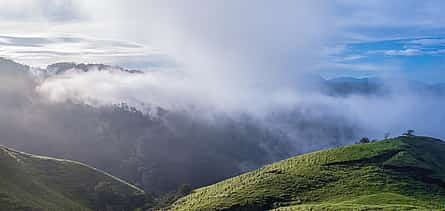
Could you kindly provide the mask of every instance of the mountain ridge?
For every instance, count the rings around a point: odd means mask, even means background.
[[[68,62],[61,62],[57,63],[51,64],[46,67],[45,71],[51,74],[61,74],[69,70],[75,69],[76,70],[80,70],[84,72],[87,72],[91,70],[103,71],[104,70],[117,70],[122,72],[131,73],[143,73],[142,71],[138,70],[131,70],[123,68],[118,66],[114,66],[103,64],[91,64]]]
[[[445,95],[445,83],[440,83],[430,84],[419,81],[394,78],[366,77],[361,78],[349,77],[339,77],[327,79],[319,76],[312,80],[320,84],[321,91],[325,94],[333,96],[338,96],[345,97],[353,95],[384,95],[390,92],[394,84],[402,84],[402,88],[406,89],[407,88],[418,93],[425,94],[432,94]],[[0,66],[3,69],[18,69],[23,72],[28,71],[37,72],[37,73],[47,77],[66,73],[67,71],[74,70],[85,72],[89,72],[90,70],[105,71],[117,71],[125,73],[136,74],[144,73],[144,71],[133,69],[127,69],[120,66],[111,65],[99,63],[86,63],[64,62],[59,62],[47,65],[47,68],[33,68],[27,65],[22,64],[0,56]]]
[[[17,151],[4,146],[0,146],[0,166],[2,170],[0,173],[0,210],[100,210],[104,209],[111,210],[133,210],[144,205],[147,199],[144,191],[120,179],[102,171],[79,162],[42,156]]]

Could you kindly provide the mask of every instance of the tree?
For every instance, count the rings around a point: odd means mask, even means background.
[[[359,143],[363,144],[364,143],[370,143],[370,141],[368,137],[364,137],[360,139]]]
[[[404,133],[402,135],[410,137],[414,136],[414,133],[415,131],[411,129],[408,130]]]
[[[390,134],[389,132],[388,132],[384,134],[384,138],[385,140],[389,138]]]

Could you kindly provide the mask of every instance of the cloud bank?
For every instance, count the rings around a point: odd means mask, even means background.
[[[337,116],[347,122],[356,122],[361,133],[378,138],[388,131],[397,134],[408,128],[419,128],[421,133],[430,133],[443,137],[438,127],[419,124],[412,118],[422,113],[433,122],[440,122],[439,108],[442,104],[436,98],[423,96],[410,92],[410,85],[402,84],[391,87],[392,92],[383,97],[351,96],[344,98],[335,98],[324,96],[318,89],[322,80],[316,77],[320,73],[318,69],[320,60],[325,58],[320,52],[324,43],[333,38],[345,23],[336,24],[331,22],[333,5],[315,1],[282,1],[278,3],[260,1],[255,4],[249,4],[237,1],[225,1],[224,4],[197,0],[185,3],[156,1],[131,1],[125,6],[118,2],[109,3],[97,2],[91,8],[107,5],[105,10],[98,10],[93,19],[102,20],[104,11],[120,14],[113,18],[104,19],[105,23],[118,27],[113,36],[131,37],[139,42],[148,44],[167,53],[177,61],[177,66],[168,70],[152,70],[139,75],[110,71],[71,72],[47,79],[37,88],[41,94],[56,102],[71,100],[97,106],[125,102],[142,110],[148,105],[174,110],[194,109],[206,114],[219,112],[235,114],[246,112],[260,119],[267,119],[269,115],[282,110],[296,110],[312,112],[318,109],[319,116]],[[378,71],[379,67],[354,64],[367,70]],[[411,52],[399,51],[391,54]],[[361,5],[366,8],[373,5]]]

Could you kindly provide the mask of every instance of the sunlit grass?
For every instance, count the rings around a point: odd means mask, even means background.
[[[216,184],[198,189],[175,203],[172,209],[185,210],[231,209],[258,210],[271,209],[286,210],[308,210],[309,208],[331,210],[362,210],[385,209],[389,210],[424,209],[435,209],[444,208],[445,202],[445,178],[443,174],[445,170],[445,144],[440,141],[425,137],[400,137],[387,140],[365,144],[359,144],[315,152],[295,157],[269,165],[257,170],[226,180]]]
[[[84,164],[78,162],[41,156],[20,152],[1,146],[0,147],[0,210],[94,210],[100,208],[106,200],[112,205],[126,209],[132,206],[133,201],[144,196],[144,192],[140,189],[110,175]]]

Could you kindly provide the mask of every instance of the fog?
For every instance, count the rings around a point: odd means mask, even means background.
[[[259,115],[275,110],[277,106],[291,106],[304,98],[306,102],[312,95],[306,92],[318,78],[318,71],[315,64],[321,59],[320,52],[325,41],[335,34],[335,23],[331,22],[331,5],[317,1],[282,1],[278,2],[259,1],[254,4],[236,1],[210,2],[197,0],[185,2],[145,1],[132,0],[124,3],[116,1],[79,3],[81,8],[89,8],[91,15],[91,22],[100,22],[104,26],[96,33],[113,38],[129,38],[164,52],[175,60],[175,66],[167,69],[150,69],[149,73],[137,76],[125,74],[102,72],[90,72],[83,74],[68,74],[47,80],[37,89],[53,101],[62,101],[68,99],[83,100],[91,104],[103,104],[127,102],[136,107],[140,104],[152,104],[166,108],[182,109],[191,107],[222,112],[247,112]]]
[[[106,19],[105,26],[120,26],[108,35],[118,38],[128,37],[158,49],[173,57],[177,64],[170,72],[147,76],[147,80],[136,81],[140,89],[133,92],[162,92],[161,99],[142,98],[142,100],[157,104],[156,100],[173,105],[180,103],[193,104],[205,102],[209,106],[233,110],[262,109],[273,104],[294,101],[298,98],[295,87],[305,84],[304,76],[308,73],[316,75],[313,63],[320,57],[318,51],[331,32],[332,24],[328,24],[329,7],[317,1],[281,1],[280,3],[264,1],[258,1],[254,5],[237,1],[226,1],[219,3],[195,0],[187,2],[177,1],[172,2],[158,1],[131,1],[124,4],[116,2],[109,3],[105,10],[95,10],[93,19],[101,20]],[[111,19],[100,11],[113,11],[117,16]],[[93,5],[104,6],[100,2]],[[150,83],[149,87],[143,87]]]
[[[51,102],[56,103],[71,101],[78,103],[83,103],[96,107],[111,105],[117,105],[124,103],[144,113],[151,112],[150,108],[158,107],[171,111],[181,111],[193,113],[196,119],[208,120],[221,114],[236,118],[242,115],[249,115],[261,124],[274,128],[276,123],[270,124],[270,118],[278,113],[289,115],[296,110],[303,118],[315,119],[319,122],[327,121],[334,116],[342,120],[338,124],[352,125],[359,131],[357,135],[368,136],[378,139],[383,137],[387,133],[391,133],[395,136],[408,129],[415,129],[421,134],[436,136],[442,138],[444,134],[440,126],[444,116],[442,109],[444,103],[442,99],[444,93],[438,93],[433,90],[424,90],[415,83],[411,85],[398,79],[384,79],[385,89],[379,93],[372,94],[348,94],[344,96],[332,96],[322,92],[323,80],[312,80],[312,86],[296,86],[291,89],[276,89],[272,91],[259,89],[251,93],[249,98],[239,98],[238,93],[232,93],[236,96],[225,98],[218,94],[213,95],[208,90],[217,91],[212,87],[208,88],[194,85],[198,82],[190,83],[181,72],[168,72],[156,71],[134,74],[111,70],[105,71],[92,70],[87,72],[73,70],[60,75],[52,76],[43,80],[36,88],[37,93]],[[285,130],[292,134],[296,133],[292,125]],[[308,141],[295,136],[294,142]],[[343,144],[354,140],[342,140]]]

